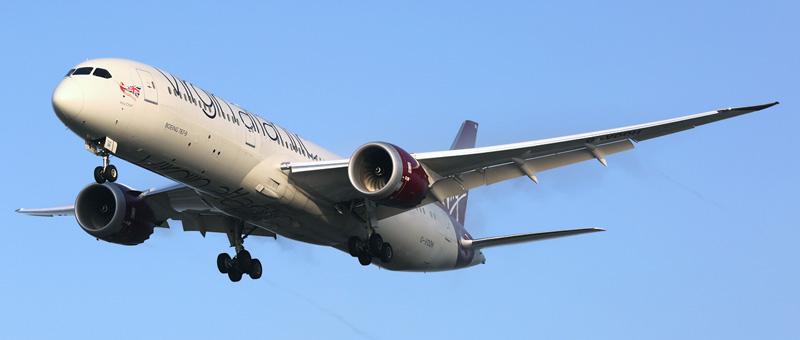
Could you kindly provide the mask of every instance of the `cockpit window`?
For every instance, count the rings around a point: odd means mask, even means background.
[[[90,75],[93,68],[91,67],[83,67],[75,70],[72,74],[73,75]]]
[[[100,68],[96,68],[93,73],[94,76],[97,76],[103,78],[108,79],[112,77],[110,73],[110,72],[105,69]]]
[[[67,74],[64,76],[66,77],[70,76],[75,70],[76,69],[73,69],[69,70]]]

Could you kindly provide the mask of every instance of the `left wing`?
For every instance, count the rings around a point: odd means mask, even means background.
[[[193,189],[180,184],[176,184],[142,192],[134,191],[152,210],[156,221],[165,221],[169,219],[181,221],[184,231],[199,231],[204,237],[206,232],[213,232],[226,233],[232,222],[228,216],[204,203],[200,195]],[[16,212],[28,215],[49,217],[58,216],[75,216],[74,206],[64,206],[60,207],[37,209],[17,209]],[[276,233],[250,223],[245,223],[245,230],[248,235],[264,236],[276,238]],[[167,222],[162,222],[158,227],[170,228]]]
[[[667,120],[602,131],[506,145],[413,154],[431,178],[430,192],[423,204],[431,203],[464,193],[468,189],[491,184],[525,175],[538,183],[536,173],[587,160],[595,159],[607,166],[606,156],[634,148],[633,143],[691,129],[698,126],[768,108],[779,103],[775,102],[761,105],[723,109]],[[358,194],[349,182],[347,173],[348,159],[320,162],[284,163],[282,167],[296,184],[308,191],[333,202],[341,202],[356,198]],[[381,207],[381,209],[395,211],[389,214],[397,213],[398,209]]]

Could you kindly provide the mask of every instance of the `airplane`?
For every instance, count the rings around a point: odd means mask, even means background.
[[[467,120],[462,124],[449,151],[410,153],[395,144],[377,141],[361,145],[349,158],[341,157],[288,130],[158,68],[130,60],[106,58],[80,62],[65,75],[53,92],[52,103],[56,116],[85,142],[85,149],[102,158],[102,165],[93,169],[94,180],[80,191],[72,206],[38,209],[17,209],[19,213],[36,216],[74,216],[82,229],[97,239],[123,245],[139,245],[148,239],[157,227],[169,228],[168,220],[180,221],[185,231],[225,233],[235,256],[222,252],[217,258],[217,269],[235,283],[247,273],[253,280],[262,277],[262,265],[242,246],[246,237],[283,237],[307,243],[333,247],[353,256],[364,266],[372,264],[388,270],[430,272],[458,269],[485,263],[484,248],[598,232],[600,228],[573,229],[474,239],[464,227],[468,190],[525,175],[537,184],[539,172],[593,159],[608,167],[606,156],[633,149],[632,144],[771,107],[777,103],[722,109],[668,120],[582,134],[497,146],[475,147],[478,123]],[[174,181],[173,185],[141,191],[116,182],[119,173],[109,159],[114,156]]]

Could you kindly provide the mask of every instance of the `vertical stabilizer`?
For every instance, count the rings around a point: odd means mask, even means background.
[[[461,149],[474,148],[477,134],[478,124],[475,122],[467,120],[462,125],[451,147],[451,150]],[[464,222],[467,203],[468,190],[463,194],[448,198],[444,202],[445,207],[450,215],[464,226]]]
[[[450,149],[452,150],[474,148],[477,134],[478,125],[475,121],[466,120],[462,125]]]

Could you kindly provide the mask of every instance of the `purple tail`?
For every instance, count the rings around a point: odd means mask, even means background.
[[[461,149],[474,148],[477,134],[478,124],[475,122],[467,120],[462,125],[451,147],[451,150]],[[448,198],[444,201],[444,205],[450,215],[458,221],[462,226],[464,224],[467,201],[468,191],[465,191],[463,194]]]

